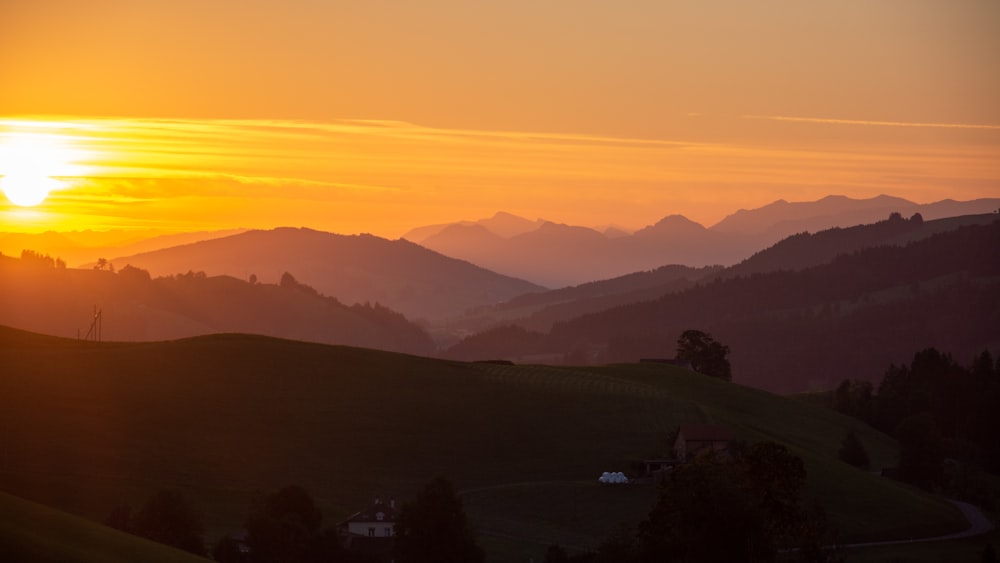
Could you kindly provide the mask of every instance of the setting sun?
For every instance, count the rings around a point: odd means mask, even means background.
[[[40,204],[54,191],[63,188],[66,184],[59,178],[79,173],[77,162],[80,157],[79,151],[72,148],[67,139],[57,134],[26,131],[12,131],[0,137],[0,187],[10,202],[17,206],[28,207]]]

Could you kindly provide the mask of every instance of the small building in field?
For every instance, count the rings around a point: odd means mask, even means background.
[[[726,451],[733,440],[733,436],[729,429],[724,426],[707,424],[688,424],[680,427],[674,445],[674,453],[679,461],[686,461],[700,454],[712,451]]]
[[[393,538],[395,531],[395,524],[398,513],[398,509],[395,501],[390,499],[387,503],[376,497],[374,503],[364,510],[355,513],[337,526],[349,545],[356,538]]]

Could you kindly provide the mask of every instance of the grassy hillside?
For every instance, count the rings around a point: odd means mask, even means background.
[[[0,492],[0,560],[23,563],[130,563],[140,561],[147,563],[195,563],[208,561],[185,552],[111,529],[95,522]]]
[[[118,502],[137,504],[160,487],[180,488],[203,509],[211,537],[240,527],[254,492],[295,483],[303,486],[319,500],[329,526],[367,503],[375,495],[409,498],[436,473],[452,478],[494,560],[540,559],[546,544],[556,542],[581,548],[591,547],[619,522],[634,522],[644,517],[656,495],[653,486],[607,487],[595,483],[602,471],[627,471],[632,460],[664,453],[666,435],[681,423],[711,420],[727,424],[744,440],[772,439],[787,444],[807,462],[809,496],[823,502],[846,539],[884,538],[953,531],[963,526],[960,516],[945,503],[838,462],[835,453],[848,427],[855,427],[877,466],[894,462],[894,443],[887,437],[827,410],[661,365],[566,368],[448,362],[390,353],[238,335],[221,335],[163,343],[99,344],[57,339],[0,328],[0,427],[13,430],[0,435],[0,489],[99,520]]]

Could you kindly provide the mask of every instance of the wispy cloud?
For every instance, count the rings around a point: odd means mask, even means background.
[[[776,121],[842,125],[854,125],[888,127],[935,128],[952,129],[959,129],[1000,130],[1000,125],[983,124],[925,122],[903,122],[897,121],[863,120],[828,118],[800,117],[794,116],[759,115],[743,115],[744,119],[755,119]]]
[[[865,198],[885,192],[924,201],[947,198],[983,197],[1000,177],[996,145],[872,144],[868,129],[825,144],[768,143],[758,140],[723,142],[627,138],[610,136],[434,128],[405,122],[344,120],[326,122],[258,120],[24,118],[0,121],[0,133],[41,127],[78,149],[88,174],[66,179],[68,187],[53,194],[46,208],[85,225],[172,224],[192,228],[304,225],[340,231],[400,234],[413,225],[481,217],[501,210],[570,223],[599,224],[615,221],[639,228],[669,213],[681,213],[707,224],[738,207],[755,207],[777,199],[814,199],[834,192]],[[748,118],[844,125],[922,126],[914,124],[774,116],[744,116]],[[956,124],[924,124],[936,127],[969,127]]]

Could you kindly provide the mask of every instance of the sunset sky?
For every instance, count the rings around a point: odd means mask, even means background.
[[[1000,196],[1000,3],[995,0],[677,1],[656,0],[354,1],[324,0],[4,0],[0,10],[0,188],[52,191],[42,203],[22,208],[0,197],[0,231],[135,228],[178,230],[298,225],[344,233],[369,232],[393,238],[418,225],[484,217],[501,210],[575,224],[640,227],[676,212],[707,225],[740,208],[758,207],[780,198],[798,202],[836,193],[861,198],[886,193],[922,202]]]

